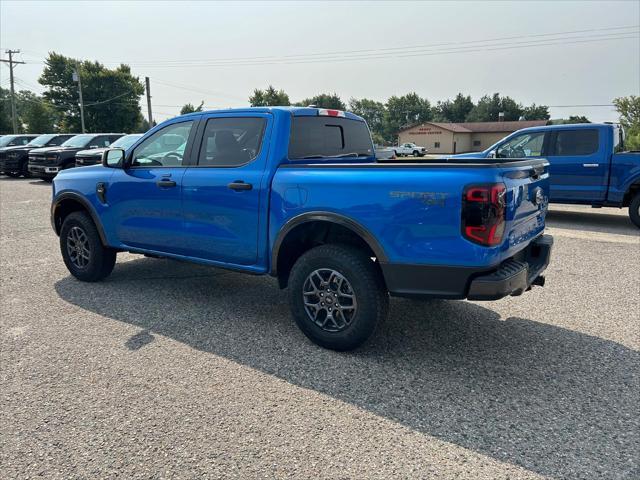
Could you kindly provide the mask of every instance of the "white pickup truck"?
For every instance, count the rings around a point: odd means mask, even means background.
[[[421,157],[427,153],[427,148],[419,146],[413,143],[405,143],[392,148],[394,149],[395,157],[403,156],[407,156],[412,155],[416,157]]]

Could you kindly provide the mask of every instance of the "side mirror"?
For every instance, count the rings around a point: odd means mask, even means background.
[[[117,148],[113,148],[104,151],[102,155],[102,166],[110,168],[124,168],[125,152],[123,149]]]
[[[488,158],[496,158],[496,150],[491,150],[488,154]]]

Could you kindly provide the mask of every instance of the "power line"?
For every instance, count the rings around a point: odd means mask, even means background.
[[[309,57],[338,56],[357,54],[378,54],[381,52],[389,52],[430,49],[441,47],[460,45],[468,45],[477,48],[479,43],[483,43],[530,38],[561,36],[580,33],[588,33],[605,31],[639,29],[640,25],[630,25],[628,26],[620,26],[547,33],[522,35],[492,38],[488,39],[464,41],[437,43],[398,47],[394,47],[371,49],[333,51],[317,53],[294,54],[278,56],[236,57],[229,57],[209,59],[176,60],[156,61],[140,61],[124,62],[133,65],[141,66],[148,65],[163,65],[168,64],[180,65],[191,64],[195,65],[200,62],[213,63],[256,61],[265,60],[270,61],[282,59],[305,59]],[[629,32],[617,32],[603,35],[616,35],[628,33]],[[121,62],[107,62],[110,63],[123,63]],[[559,39],[547,39],[550,40],[561,40]],[[586,37],[575,37],[578,38],[588,38]]]

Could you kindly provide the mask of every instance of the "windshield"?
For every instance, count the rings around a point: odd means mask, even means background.
[[[43,135],[39,136],[32,140],[26,146],[40,147],[44,146],[48,143],[54,138],[57,136],[53,135],[49,134],[50,135]]]
[[[127,135],[118,139],[110,145],[110,148],[119,148],[126,149],[135,143],[138,139],[142,137],[141,133],[134,135]]]
[[[61,144],[62,147],[83,147],[87,145],[94,138],[94,135],[78,135],[73,137]]]
[[[18,136],[12,135],[7,135],[9,136],[4,136],[0,138],[0,147],[4,147],[8,145],[11,141],[15,139]]]

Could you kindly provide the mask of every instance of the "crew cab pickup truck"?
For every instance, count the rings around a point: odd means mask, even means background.
[[[517,131],[482,152],[456,155],[456,158],[480,157],[487,158],[509,158],[513,157],[546,158],[550,163],[550,202],[557,203],[590,205],[594,207],[629,207],[629,218],[640,229],[640,152],[624,152],[624,130],[617,124],[569,124],[528,128]]]
[[[337,350],[353,349],[363,343],[387,314],[389,295],[484,300],[522,294],[533,285],[543,285],[553,239],[544,233],[548,194],[548,162],[540,159],[462,159],[445,161],[377,162],[368,128],[363,119],[347,112],[306,107],[259,107],[194,113],[171,119],[153,128],[128,149],[108,149],[101,165],[64,170],[54,178],[51,217],[66,268],[79,280],[93,282],[107,277],[115,266],[117,252],[125,251],[198,263],[254,274],[268,274],[277,278],[281,288],[288,288],[290,308],[297,324],[310,339],[321,346]]]
[[[58,146],[75,135],[73,134],[44,134],[36,137],[32,139],[25,145],[10,147],[7,148],[3,157],[0,157],[0,171],[4,171],[6,175],[13,177],[18,177],[20,176],[29,177],[28,166],[28,155],[30,151],[39,148]]]
[[[413,155],[415,157],[421,157],[427,153],[427,148],[419,146],[413,143],[405,143],[400,145],[393,147],[393,150],[396,157]]]
[[[58,147],[52,147],[35,149],[29,152],[28,170],[31,175],[49,181],[56,176],[59,171],[70,168],[75,167],[75,154],[81,150],[107,147],[125,134],[119,133],[109,133],[107,134],[82,134],[74,136],[63,143]]]
[[[12,148],[18,146],[23,146],[25,145],[38,136],[39,135],[4,135],[0,137],[0,162],[5,161],[7,151]],[[0,172],[5,173],[5,171],[0,167]]]

